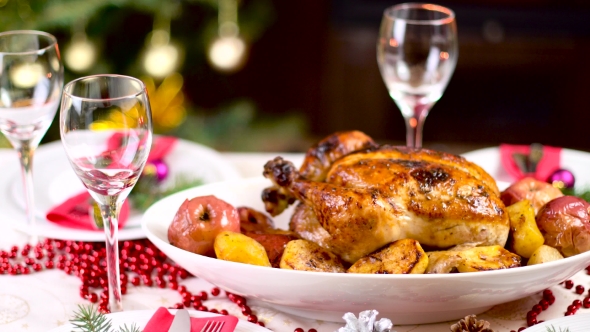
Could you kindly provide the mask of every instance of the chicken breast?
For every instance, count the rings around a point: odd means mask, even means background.
[[[291,220],[291,228],[302,238],[312,241],[340,256],[343,260],[352,263],[391,242],[407,238],[415,239],[425,248],[444,249],[465,243],[477,243],[481,245],[505,245],[509,231],[509,220],[494,180],[483,169],[461,157],[425,149],[417,150],[386,145],[380,146],[372,145],[343,155],[327,166],[322,162],[323,171],[310,172],[313,159],[319,158],[317,151],[307,155],[302,169],[308,174],[327,174],[324,176],[308,178],[300,173],[291,162],[278,157],[265,165],[264,175],[274,183],[273,190],[280,190],[293,201],[301,202]],[[351,135],[337,133],[329,140],[333,143],[340,137],[344,140]],[[273,202],[266,201],[268,211],[272,213]]]

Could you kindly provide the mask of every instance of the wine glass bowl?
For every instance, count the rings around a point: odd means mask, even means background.
[[[152,142],[152,129],[151,110],[145,86],[141,81],[133,77],[118,75],[95,75],[77,79],[64,86],[60,114],[60,129],[61,139],[69,161],[75,173],[99,206],[101,219],[106,237],[106,252],[109,288],[110,311],[121,311],[122,307],[119,277],[118,248],[117,238],[119,213],[122,205],[139,178],[147,160]]]
[[[422,130],[424,122],[431,108],[442,96],[454,71],[457,62],[458,52],[457,30],[454,12],[448,8],[432,4],[407,3],[393,6],[384,10],[377,43],[377,60],[381,74],[390,95],[400,110],[405,120],[406,126],[406,142],[408,147],[415,148],[422,148]]]
[[[50,126],[56,113],[61,95],[63,84],[63,68],[56,38],[50,34],[41,31],[25,30],[19,30],[0,33],[0,130],[11,143],[18,154],[22,172],[26,202],[27,221],[35,243],[36,239],[34,226],[35,220],[35,215],[32,170],[32,161],[35,150]]]

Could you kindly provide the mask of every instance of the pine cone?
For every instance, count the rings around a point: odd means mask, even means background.
[[[453,332],[496,332],[490,328],[490,323],[484,320],[477,320],[475,315],[469,315],[459,321],[451,326],[450,329]]]

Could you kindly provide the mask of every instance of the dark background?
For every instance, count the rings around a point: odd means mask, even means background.
[[[209,141],[202,141],[203,135],[191,139],[222,149],[236,149],[236,145],[223,143],[244,141],[266,130],[251,147],[257,150],[304,150],[312,142],[335,131],[355,129],[362,130],[377,140],[405,144],[405,126],[401,114],[387,92],[376,63],[376,41],[383,9],[400,2],[377,0],[239,0],[240,25],[246,31],[255,32],[250,44],[248,61],[243,69],[235,73],[220,73],[209,66],[205,58],[207,33],[217,21],[217,3],[200,0],[171,0],[165,3],[154,0],[87,2],[83,0],[55,1],[32,0],[28,2],[37,16],[20,19],[19,9],[25,2],[17,0],[0,0],[0,25],[4,24],[4,29],[31,28],[46,30],[56,35],[61,45],[67,45],[71,38],[73,22],[86,18],[88,37],[101,42],[103,67],[98,66],[89,73],[66,72],[66,81],[103,70],[122,74],[141,75],[138,55],[152,29],[161,4],[177,3],[181,9],[170,23],[171,37],[182,43],[186,52],[181,70],[187,107],[194,113],[217,117],[225,106],[236,100],[247,100],[256,108],[256,120],[248,111],[193,129],[194,122],[185,122],[184,132],[208,131]],[[590,115],[590,1],[508,0],[456,0],[436,2],[455,10],[459,36],[459,57],[455,72],[441,100],[434,106],[425,123],[424,146],[444,149],[459,146],[453,152],[506,143],[521,144],[539,143],[590,151],[589,127]],[[259,127],[239,128],[240,123],[268,118],[289,121],[294,113],[305,123],[303,133],[275,125],[271,122]],[[60,139],[55,121],[43,141]],[[281,144],[262,144],[275,141]]]
[[[495,145],[501,143],[529,144],[533,142],[590,150],[590,139],[587,134],[590,117],[588,98],[590,94],[590,1],[438,1],[456,11],[460,48],[456,70],[443,97],[433,108],[426,121],[424,139],[425,145],[441,142],[472,145]],[[375,46],[382,10],[397,2],[374,0],[339,0],[331,1],[302,0],[298,1],[274,1],[277,18],[253,48],[247,68],[235,76],[231,88],[234,92],[252,96],[265,113],[279,113],[294,109],[304,112],[309,121],[311,136],[322,136],[337,130],[360,129],[380,140],[404,141],[405,127],[400,113],[387,93],[376,64]],[[212,104],[221,96],[210,95]]]

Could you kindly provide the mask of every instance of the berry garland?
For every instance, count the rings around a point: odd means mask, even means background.
[[[532,309],[526,313],[526,327],[521,327],[517,330],[512,330],[509,332],[519,332],[525,330],[526,328],[543,322],[543,320],[538,320],[538,316],[542,313],[541,312],[546,310],[555,302],[555,298],[551,290],[547,289],[542,292],[542,299],[537,304],[533,305]],[[570,316],[575,314],[581,307],[590,308],[590,289],[582,300],[578,299],[573,300],[571,304],[567,308],[563,316]],[[574,289],[574,292],[579,295],[583,295],[585,291],[584,285],[574,285],[573,280],[566,280],[560,284],[567,289]],[[586,267],[586,274],[590,275],[590,266]]]
[[[46,239],[33,246],[26,244],[21,248],[13,246],[8,250],[0,250],[0,274],[19,275],[26,275],[44,270],[59,269],[70,275],[78,277],[81,281],[80,296],[92,303],[98,303],[98,312],[103,313],[109,313],[108,302],[108,281],[106,269],[106,252],[104,243],[97,242],[70,241]],[[220,314],[228,315],[228,310],[208,309],[203,302],[211,296],[219,296],[221,292],[220,288],[215,287],[208,292],[203,291],[192,293],[183,285],[179,284],[180,280],[185,279],[191,275],[186,270],[173,262],[147,239],[124,241],[120,242],[120,278],[122,294],[126,294],[128,285],[167,288],[178,291],[182,300],[171,307],[174,308],[188,308]],[[249,322],[265,326],[247,304],[247,300],[243,297],[230,293],[226,293],[229,300],[236,304]]]
[[[106,270],[106,252],[104,243],[46,239],[33,246],[26,244],[21,248],[13,246],[8,250],[0,250],[0,274],[19,275],[26,275],[44,270],[59,269],[70,275],[78,277],[81,281],[80,296],[92,303],[98,303],[99,312],[108,314],[108,280]],[[181,301],[173,305],[174,309],[189,308],[225,315],[229,314],[227,310],[209,309],[204,303],[211,296],[221,296],[221,290],[215,287],[208,291],[191,292],[178,282],[191,276],[187,271],[172,261],[147,239],[120,242],[120,278],[122,294],[126,294],[128,285],[167,288],[177,291],[181,297]],[[542,292],[542,299],[527,312],[526,321],[527,326],[510,332],[522,331],[527,327],[543,322],[537,317],[556,301],[551,290],[547,289]],[[265,327],[264,322],[260,321],[247,303],[247,298],[226,291],[227,299],[236,304],[247,321]],[[590,308],[590,289],[582,300],[576,299],[567,308],[565,316],[574,315],[581,307]],[[573,280],[567,280],[561,283],[567,289],[573,289],[576,294],[583,295],[585,291],[584,285],[574,285]],[[296,327],[293,332],[305,332],[304,328]],[[590,276],[590,265],[585,270]],[[306,332],[317,332],[313,327]]]

